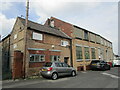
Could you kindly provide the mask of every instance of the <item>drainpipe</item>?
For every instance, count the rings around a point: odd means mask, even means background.
[[[71,58],[70,56],[71,61],[71,65],[73,68],[73,57],[72,52],[73,54],[72,45],[72,39],[70,39],[70,54]]]

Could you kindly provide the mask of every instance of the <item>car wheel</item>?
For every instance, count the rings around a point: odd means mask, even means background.
[[[73,77],[76,76],[76,72],[74,71],[73,70],[71,74]]]
[[[58,78],[58,74],[57,73],[53,73],[52,75],[52,79],[55,80]]]

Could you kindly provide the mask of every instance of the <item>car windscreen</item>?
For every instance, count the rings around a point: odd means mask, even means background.
[[[51,67],[52,63],[50,62],[46,62],[44,65],[44,67]]]

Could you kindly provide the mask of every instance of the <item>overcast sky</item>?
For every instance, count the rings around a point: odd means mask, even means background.
[[[30,1],[29,14],[29,20],[40,23],[40,24],[44,24],[44,23],[48,17],[49,18],[52,16],[62,20],[70,23],[81,27],[98,34],[104,37],[109,40],[113,43],[113,50],[115,54],[118,54],[118,0],[88,0],[93,2],[89,2],[86,0],[28,0]],[[25,16],[26,4],[25,0],[19,0],[19,2],[16,0],[5,0],[3,3],[3,0],[0,4],[0,30],[0,34],[2,34],[2,38],[10,33],[12,29],[15,22],[17,16],[19,16],[23,15],[25,19]],[[82,2],[83,1],[85,2]]]

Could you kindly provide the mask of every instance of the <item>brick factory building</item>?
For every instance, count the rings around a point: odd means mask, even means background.
[[[7,54],[9,55],[3,55],[3,62],[8,66],[4,66],[4,68],[9,67],[9,72],[10,70],[12,74],[11,74],[13,79],[18,78],[25,76],[28,77],[34,75],[38,75],[40,67],[42,67],[45,62],[50,61],[60,61],[65,62],[74,67],[78,70],[80,70],[84,69],[84,70],[88,69],[89,63],[90,65],[91,60],[102,60],[109,61],[109,62],[113,60],[112,42],[111,42],[99,35],[87,30],[77,26],[52,17],[46,21],[45,25],[43,25],[30,21],[28,21],[28,26],[26,32],[27,36],[25,40],[25,19],[18,17],[17,18],[12,31],[7,37],[2,40],[2,44],[4,48],[3,54],[4,53],[5,53],[7,49]],[[8,58],[5,62],[4,58]],[[25,54],[27,56],[24,58]],[[7,72],[7,69],[6,71],[3,72]]]
[[[52,17],[46,21],[45,25],[48,26],[53,27],[59,29],[63,32],[67,34],[68,36],[72,38],[71,47],[72,47],[72,60],[73,66],[79,70],[83,69],[85,70],[89,68],[90,67],[88,67],[92,59],[93,60],[104,60],[108,62],[111,62],[113,59],[113,55],[112,42],[111,42],[98,34],[92,32],[80,27],[63,21],[53,17]]]

